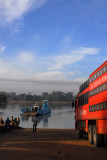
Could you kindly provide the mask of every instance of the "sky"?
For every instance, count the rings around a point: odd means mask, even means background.
[[[41,94],[43,92],[50,92],[59,90],[63,92],[73,92],[75,95],[78,91],[80,86],[84,81],[88,79],[89,75],[103,63],[107,58],[107,0],[53,0],[55,1],[49,0],[0,0],[0,91],[23,93]]]

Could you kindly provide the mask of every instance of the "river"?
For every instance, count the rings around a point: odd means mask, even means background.
[[[52,110],[51,114],[49,114],[39,117],[38,120],[39,120],[37,128],[51,128],[68,129],[74,129],[75,125],[74,116],[75,115],[73,111],[72,112],[72,108],[71,105],[65,105],[59,104],[61,105],[57,104],[59,105],[51,105],[51,112]],[[11,118],[11,116],[15,117],[19,117],[20,119],[20,127],[27,128],[31,128],[33,127],[33,123],[35,122],[31,121],[36,118],[28,117],[30,116],[24,117],[20,116],[21,109],[23,108],[23,105],[17,104],[9,104],[6,106],[0,106],[0,117],[2,117],[4,121],[7,117]]]

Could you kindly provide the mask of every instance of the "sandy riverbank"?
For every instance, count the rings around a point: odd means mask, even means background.
[[[107,158],[107,148],[104,147],[96,148],[88,143],[88,139],[84,138],[80,140],[78,140],[77,135],[75,130],[65,129],[37,129],[37,132],[32,132],[32,129],[19,129],[17,130],[13,130],[13,132],[11,133],[0,133],[0,159],[3,160],[8,160],[6,159],[15,160],[73,160],[71,159],[78,160],[84,160],[82,159],[91,160],[102,160],[100,159],[106,160]]]

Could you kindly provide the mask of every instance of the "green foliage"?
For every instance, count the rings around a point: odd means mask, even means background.
[[[60,91],[54,91],[50,94],[49,95],[49,99],[48,97],[49,101],[71,101],[73,98],[73,93],[72,92],[66,93],[64,93]]]
[[[66,101],[71,102],[73,98],[73,93],[72,92],[64,93],[60,91],[53,91],[53,92],[49,94],[48,92],[43,92],[42,95],[31,95],[31,93],[27,94],[24,93],[20,94],[17,95],[17,94],[13,92],[7,93],[7,97],[13,99],[11,100],[16,100],[21,101],[19,100],[25,101],[23,100],[28,101],[40,101],[44,99],[46,99],[50,101]]]
[[[0,92],[0,106],[2,104],[6,104],[7,103],[7,99],[6,92]]]

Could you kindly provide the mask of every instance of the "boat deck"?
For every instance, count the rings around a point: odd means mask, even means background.
[[[36,116],[37,114],[36,110],[35,112],[33,112],[29,113],[29,116]]]
[[[21,116],[27,116],[31,113],[22,113]]]
[[[37,114],[37,112],[35,110],[34,112],[30,112],[22,113],[21,116],[36,116]]]

